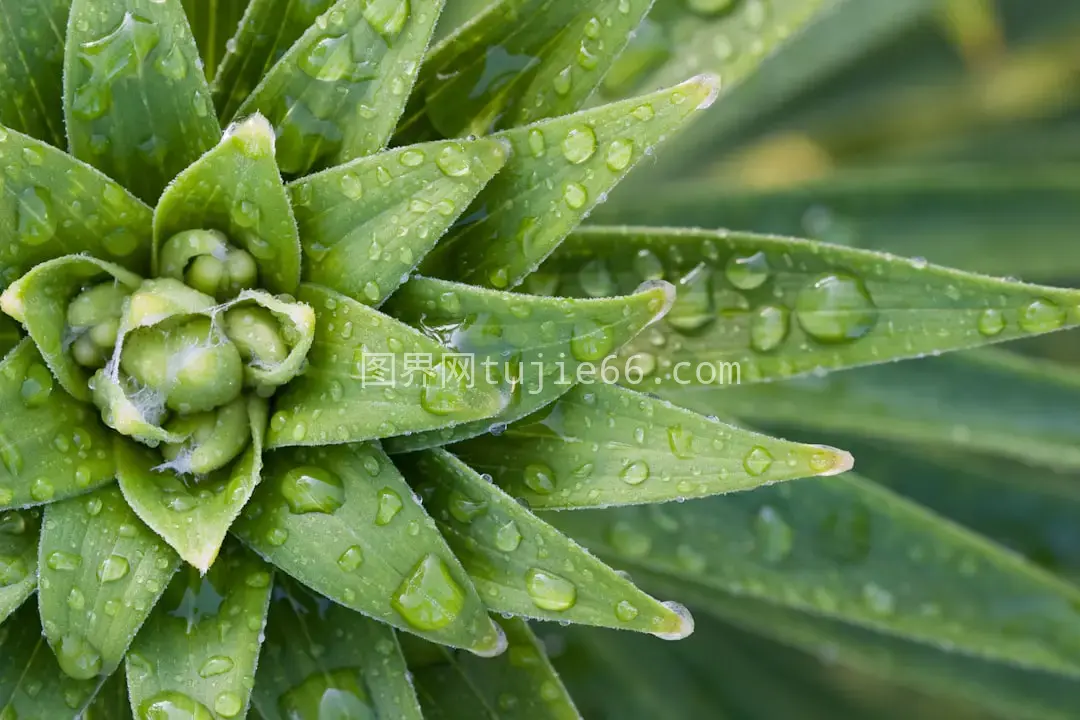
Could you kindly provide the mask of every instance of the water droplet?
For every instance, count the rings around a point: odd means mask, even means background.
[[[641,121],[647,121],[652,119],[655,114],[651,104],[644,104],[637,107],[632,111],[632,115],[637,119]]]
[[[436,164],[443,174],[452,177],[465,177],[471,173],[471,166],[468,154],[459,143],[451,143],[441,150],[436,157]]]
[[[259,206],[255,203],[249,200],[240,200],[233,204],[230,215],[233,222],[240,228],[249,229],[253,228],[258,224],[261,212]]]
[[[60,551],[56,551],[49,554],[46,561],[49,568],[56,571],[72,571],[78,569],[82,563],[82,557],[79,555]]]
[[[20,557],[5,555],[0,554],[0,588],[7,587],[22,582],[29,575],[29,570],[24,559]]]
[[[770,271],[765,253],[760,251],[748,256],[733,256],[725,267],[725,275],[728,281],[735,287],[742,290],[750,290],[759,287],[767,281]]]
[[[774,459],[766,448],[759,446],[755,446],[747,454],[744,458],[743,465],[748,474],[755,477],[763,475],[772,466]]]
[[[592,259],[583,265],[579,271],[579,281],[585,293],[591,297],[605,297],[613,295],[617,292],[617,288],[605,261],[601,259]]]
[[[458,490],[453,490],[450,495],[448,502],[449,512],[458,521],[466,524],[471,523],[474,519],[487,511],[487,506],[485,502],[474,500]]]
[[[347,34],[325,37],[317,42],[306,52],[299,57],[298,64],[301,70],[310,77],[325,82],[335,82],[343,80],[350,82],[359,82],[372,79],[377,76],[371,64],[362,59],[359,63],[354,59],[351,46],[353,41]]]
[[[364,557],[362,547],[355,545],[346,549],[339,557],[337,563],[340,568],[346,572],[353,572],[362,565]]]
[[[5,435],[0,432],[0,460],[9,475],[16,476],[20,474],[23,466],[23,461],[21,453],[16,445]]]
[[[555,490],[555,473],[549,466],[543,463],[534,463],[526,466],[524,472],[523,481],[526,486],[534,492],[541,495],[549,495]]]
[[[55,489],[51,481],[46,478],[42,477],[34,480],[31,486],[31,496],[35,501],[42,502],[49,502],[55,495]]]
[[[615,608],[616,617],[621,621],[625,622],[629,622],[635,619],[639,613],[638,608],[628,601],[624,600],[618,603]]]
[[[125,557],[114,554],[102,561],[98,569],[97,575],[100,582],[106,583],[118,581],[126,576],[129,572],[130,567],[128,561]]]
[[[20,395],[25,406],[29,408],[40,407],[49,397],[53,388],[53,377],[46,367],[38,363],[34,363],[28,368],[20,389]]]
[[[364,10],[364,17],[368,24],[383,36],[389,44],[400,34],[410,13],[410,0],[378,0],[367,3]]]
[[[576,182],[567,182],[563,188],[563,198],[567,206],[573,209],[580,209],[588,202],[588,191],[584,186]]]
[[[235,666],[234,662],[230,657],[219,655],[215,655],[207,659],[200,668],[198,672],[201,677],[208,678],[218,676],[232,671]]]
[[[180,80],[187,76],[187,61],[182,52],[179,45],[174,45],[166,52],[161,52],[154,64],[155,69],[165,77],[172,80]]]
[[[407,167],[416,167],[423,163],[425,156],[422,151],[414,149],[409,149],[402,152],[400,159],[401,164]]]
[[[562,142],[562,152],[567,161],[573,164],[580,164],[585,162],[595,154],[597,143],[596,135],[592,128],[586,125],[578,125],[570,129]]]
[[[998,335],[1005,329],[1006,321],[1002,312],[996,309],[988,308],[981,313],[977,322],[978,331],[983,335],[987,337],[993,337]]]
[[[363,197],[363,186],[359,177],[353,173],[345,173],[341,178],[339,182],[341,191],[349,200],[357,200]]]
[[[34,246],[42,245],[53,238],[57,229],[57,222],[51,194],[47,189],[34,186],[27,188],[18,195],[18,222],[17,231],[21,242],[27,245]]]
[[[842,274],[825,274],[802,289],[797,296],[795,311],[800,325],[812,338],[825,343],[834,343],[854,341],[868,334],[876,324],[878,313],[870,295],[861,281],[853,276]]]
[[[140,708],[140,720],[214,720],[214,716],[208,708],[192,698],[179,692],[167,691],[158,694],[146,701]]]
[[[769,305],[759,308],[752,317],[750,327],[750,343],[753,350],[764,353],[773,351],[782,343],[787,336],[789,329],[789,311],[783,307]]]
[[[512,520],[509,520],[497,528],[495,534],[495,544],[496,548],[503,552],[513,552],[518,548],[522,540],[522,536],[516,523]]]
[[[776,563],[781,561],[791,554],[793,543],[793,532],[791,528],[784,520],[777,510],[767,505],[760,509],[754,521],[754,530],[758,549],[767,562]]]
[[[22,535],[26,532],[27,526],[27,522],[25,516],[21,513],[17,511],[10,511],[0,514],[0,535],[17,536]]]
[[[243,700],[238,694],[230,691],[224,691],[215,698],[214,709],[220,716],[227,718],[232,718],[239,714],[243,707]]]
[[[288,541],[289,533],[285,528],[279,527],[272,527],[265,533],[264,538],[266,543],[273,547],[278,547],[282,546]]]
[[[319,513],[332,514],[345,503],[344,485],[339,477],[323,469],[312,466],[301,466],[288,471],[283,478],[281,491],[292,513],[297,514]]]
[[[612,547],[620,554],[630,558],[641,558],[648,555],[652,547],[652,538],[647,534],[640,531],[631,523],[624,521],[616,521],[609,530],[608,540]]]
[[[376,513],[375,524],[379,526],[384,526],[390,523],[394,518],[403,508],[403,503],[400,495],[395,491],[389,488],[383,488],[379,493],[379,499]]]
[[[361,672],[352,668],[343,668],[331,671],[314,672],[301,683],[281,695],[278,702],[281,718],[321,718],[333,720],[357,719],[370,720],[379,717],[363,684]],[[395,645],[390,644],[389,653]]]
[[[668,433],[669,446],[673,454],[680,459],[690,459],[694,457],[693,443],[694,437],[692,433],[686,430],[680,425],[675,425],[668,428],[667,435]]]
[[[681,333],[686,334],[698,333],[715,321],[717,316],[711,286],[711,270],[706,264],[700,263],[678,281],[675,302],[666,317],[666,322]]]
[[[451,624],[458,618],[465,604],[465,592],[452,576],[449,569],[442,559],[432,553],[421,560],[402,582],[391,601],[393,608],[414,628],[426,631],[438,630]]]
[[[634,144],[632,140],[628,139],[616,139],[609,145],[606,156],[606,165],[613,172],[620,172],[626,169],[632,160]]]
[[[574,584],[558,575],[538,568],[531,568],[526,574],[526,589],[533,602],[538,608],[549,611],[559,612],[567,610],[575,605],[577,597],[577,589]]]
[[[69,634],[62,637],[56,650],[56,656],[62,670],[69,676],[78,680],[87,680],[95,677],[100,673],[102,666],[102,659],[100,654],[86,639],[79,636]]]
[[[577,360],[583,362],[593,362],[598,361],[608,356],[614,348],[615,340],[612,327],[586,318],[575,323],[570,343],[571,354]]]
[[[1044,299],[1038,299],[1031,302],[1021,309],[1019,316],[1019,325],[1024,331],[1034,333],[1044,333],[1059,329],[1065,323],[1066,315],[1064,310],[1052,301]]]
[[[442,416],[450,415],[463,409],[467,405],[468,373],[458,366],[455,360],[448,358],[441,361],[430,374],[425,374],[420,397],[420,404],[422,408],[433,415]]]
[[[572,69],[568,65],[558,72],[552,80],[552,87],[556,94],[560,96],[567,96],[572,88]]]
[[[863,588],[863,599],[869,609],[875,614],[885,616],[892,615],[895,610],[895,599],[892,593],[885,589],[873,583],[867,583]]]
[[[620,475],[620,479],[626,484],[635,486],[643,483],[650,477],[650,470],[646,462],[642,461],[635,461],[625,466]]]

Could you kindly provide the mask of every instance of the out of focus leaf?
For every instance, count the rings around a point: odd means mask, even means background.
[[[39,510],[8,510],[0,513],[0,624],[4,623],[9,616],[19,608],[34,591],[37,585],[37,545],[39,534]]]
[[[204,71],[208,78],[213,78],[226,51],[227,42],[231,39],[238,29],[240,21],[249,5],[249,0],[183,0],[183,7],[200,53]]]
[[[45,0],[31,4],[18,0],[3,0],[0,4],[0,84],[5,88],[0,97],[0,124],[60,147],[66,144],[62,101],[63,53],[66,29],[71,0]]]

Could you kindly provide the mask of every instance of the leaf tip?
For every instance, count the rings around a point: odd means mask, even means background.
[[[272,125],[266,117],[258,111],[242,120],[232,123],[225,131],[223,140],[234,139],[241,144],[245,155],[252,157],[266,155],[273,156],[275,152],[276,135]]]
[[[672,283],[662,280],[655,279],[646,281],[637,287],[633,294],[641,294],[659,291],[662,296],[654,309],[651,303],[649,308],[654,310],[654,316],[649,324],[653,324],[666,316],[673,306],[676,300],[676,288]]]
[[[811,459],[811,465],[816,471],[816,477],[829,477],[841,474],[852,470],[855,462],[853,455],[849,452],[828,446],[820,445],[812,445],[818,450]]]
[[[714,104],[718,97],[722,87],[722,81],[720,76],[712,73],[704,73],[694,77],[687,81],[686,85],[695,85],[700,89],[706,91],[705,95],[699,102],[696,108],[698,110],[705,110],[709,108]]]
[[[666,623],[663,629],[651,633],[660,639],[672,641],[685,639],[693,633],[695,628],[695,621],[689,610],[681,604],[673,601],[666,601],[661,604],[672,614],[667,619],[671,621]]]
[[[24,322],[25,316],[25,306],[20,289],[20,284],[16,282],[4,290],[0,295],[0,310],[18,322]]]

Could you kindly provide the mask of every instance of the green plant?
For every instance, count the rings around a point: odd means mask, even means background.
[[[1080,291],[992,278],[871,250],[747,232],[581,224],[592,211],[627,218],[679,205],[707,215],[716,188],[692,177],[664,207],[650,207],[648,173],[636,173],[621,202],[603,203],[615,184],[716,100],[738,100],[772,48],[823,15],[792,47],[813,50],[829,23],[848,22],[868,44],[883,28],[865,10],[878,0],[695,0],[687,5],[620,0],[250,0],[250,4],[197,0],[0,0],[0,310],[0,405],[0,717],[238,718],[579,717],[564,678],[598,714],[699,718],[717,710],[689,676],[713,672],[711,651],[735,666],[749,656],[727,656],[734,625],[805,649],[829,644],[842,662],[908,685],[1033,717],[1066,717],[1080,662],[1080,593],[1070,583],[919,504],[999,538],[960,493],[1047,498],[1016,489],[1023,462],[1072,468],[1079,463],[1068,413],[1014,422],[1032,396],[1064,403],[1080,386],[1067,370],[1000,353],[880,365],[1057,331],[1080,323]],[[857,447],[869,436],[874,482],[852,474],[848,451],[765,436],[738,423],[797,426],[806,419]],[[943,442],[951,412],[966,422],[986,409],[965,388],[1012,382],[998,418]],[[561,678],[527,618],[638,632],[568,631]],[[679,649],[695,624],[684,606],[655,596],[688,602],[703,614],[709,650]],[[739,209],[783,206],[784,197],[728,198]],[[714,139],[696,123],[683,138],[682,155]],[[938,414],[902,395],[956,398]],[[655,657],[655,675],[626,669],[631,657]],[[1016,466],[972,460],[969,450],[1007,457]],[[866,365],[846,387],[828,373]],[[932,3],[910,0],[898,15],[917,17]],[[950,491],[911,480],[908,463]],[[873,441],[917,443],[918,456]]]

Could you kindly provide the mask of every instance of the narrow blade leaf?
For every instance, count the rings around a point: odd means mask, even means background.
[[[595,511],[549,514],[544,518],[614,563],[696,583],[705,587],[769,601],[933,645],[946,645],[958,652],[1012,664],[1077,676],[1080,625],[1076,622],[1079,591],[1001,548],[852,473],[834,478],[810,480],[684,504],[607,510],[601,518]]]
[[[335,0],[308,0],[302,3],[289,0],[250,0],[238,29],[227,44],[226,51],[212,83],[213,97],[221,118],[233,118],[237,113],[237,109],[273,66],[313,23],[322,14],[333,4]]]
[[[66,141],[62,103],[63,57],[56,49],[64,46],[66,29],[71,0],[47,0],[29,5],[21,0],[1,0],[0,8],[0,83],[5,89],[0,96],[0,123],[58,147],[64,147]]]
[[[7,619],[35,591],[37,584],[37,548],[39,533],[39,511],[25,510],[23,511],[7,511],[0,513],[0,624],[4,623]]]
[[[263,438],[268,416],[267,401],[254,397],[247,402],[252,438],[250,446],[232,465],[215,472],[193,484],[170,469],[161,468],[161,453],[118,437],[114,443],[119,485],[128,503],[138,516],[173,548],[184,561],[205,574],[214,563],[229,528],[251,496],[259,482],[262,469]]]
[[[386,146],[406,102],[444,0],[383,0],[361,3],[350,0],[339,0],[303,34],[266,76],[238,110],[238,117],[259,110],[273,122],[278,138],[278,162],[284,172],[298,176],[377,152]]]
[[[116,265],[81,255],[70,255],[39,264],[0,294],[0,309],[22,323],[44,361],[63,389],[79,401],[90,402],[89,371],[76,361],[72,351],[73,328],[68,325],[68,308],[72,300],[88,286],[112,281],[131,290],[139,286],[141,278]]]
[[[249,0],[182,0],[184,11],[196,42],[203,65],[204,72],[209,79],[214,77],[224,55],[228,41],[237,31],[241,20],[249,4]]]
[[[577,383],[596,383],[601,364],[644,328],[665,315],[673,299],[672,288],[667,283],[644,284],[632,295],[613,299],[579,301],[506,293],[428,278],[412,278],[388,303],[390,313],[434,336],[456,352],[470,359],[473,374],[489,382],[493,379],[511,388],[510,404],[493,418],[429,433],[416,433],[391,440],[386,446],[394,453],[423,449],[477,436],[496,426],[513,422],[553,402]]]
[[[476,658],[457,652],[407,639],[406,648],[409,665],[413,672],[425,718],[429,720],[455,720],[459,718],[474,720],[580,720],[580,715],[547,656],[546,650],[525,621],[515,618],[499,618],[498,622],[509,641],[509,652],[494,660]]]
[[[402,456],[394,459],[421,496],[454,553],[462,563],[489,608],[503,614],[648,632],[673,640],[691,634],[694,623],[685,609],[672,603],[661,603],[638,589],[629,580],[595,558],[443,449]]]
[[[0,656],[4,661],[0,665],[0,716],[6,719],[76,717],[79,712],[91,699],[100,683],[98,679],[78,680],[69,677],[62,672],[42,633],[41,625],[34,604],[26,604],[0,628]]]
[[[301,258],[298,234],[288,196],[274,160],[274,134],[264,117],[254,116],[230,128],[220,143],[178,176],[162,196],[154,215],[155,263],[162,244],[178,233],[195,229],[218,230],[253,257],[259,269],[259,286],[277,293],[294,293],[299,282]]]
[[[136,517],[115,486],[78,498],[72,498],[46,507],[39,553],[39,603],[44,631],[64,673],[76,679],[104,678],[115,670],[179,564],[178,556]]]
[[[393,293],[506,161],[507,151],[500,141],[483,139],[474,141],[451,141],[406,147],[355,161],[293,183],[289,188],[297,218],[304,256],[304,279],[333,289],[363,303],[377,306]]]
[[[265,558],[306,585],[342,605],[399,628],[443,644],[467,648],[482,655],[496,654],[506,648],[468,577],[389,459],[375,446],[350,445],[315,449],[289,449],[276,452],[268,458],[266,476],[233,532]]]
[[[190,568],[176,575],[135,640],[125,662],[131,703],[141,717],[153,717],[166,709],[187,708],[191,717],[243,717],[246,713],[259,655],[272,586],[272,572],[268,566],[244,548],[234,544],[230,546],[205,577]]]
[[[496,415],[507,403],[501,387],[492,382],[477,381],[470,384],[459,366],[455,354],[417,331],[358,302],[318,285],[302,285],[299,298],[314,308],[318,319],[307,371],[276,396],[275,413],[270,425],[268,447],[356,442],[447,427]],[[406,356],[418,357],[431,363],[422,372],[404,374]]]
[[[625,175],[629,168],[651,153],[660,141],[676,132],[696,110],[709,106],[718,88],[716,77],[700,76],[660,92],[497,134],[511,143],[514,153],[503,170],[474,201],[468,222],[435,250],[422,265],[424,273],[500,289],[515,287],[547,257]]]
[[[82,252],[117,263],[132,271],[142,273],[149,269],[152,210],[119,185],[93,168],[40,141],[0,127],[0,151],[9,161],[0,172],[3,183],[0,194],[0,234],[7,238],[0,252],[0,285],[7,285],[39,263],[67,254]]]
[[[199,67],[198,51],[179,0],[73,0],[64,63],[64,111],[71,153],[101,170],[147,202],[154,203],[167,183],[216,143],[220,136],[205,75]]]
[[[1022,284],[928,265],[925,261],[786,238],[709,231],[631,228],[591,228],[578,231],[540,271],[552,292],[579,296],[611,295],[651,277],[667,277],[679,290],[678,300],[663,323],[628,346],[625,354],[641,353],[657,371],[642,382],[649,389],[758,382],[963,349],[1063,329],[1080,321],[1075,309],[1080,291]]]
[[[108,431],[98,420],[92,408],[75,400],[57,385],[32,342],[27,338],[0,363],[0,407],[4,408],[0,421],[0,508],[23,507],[52,502],[83,493],[112,481],[115,476],[115,466],[109,450],[111,439]]]
[[[752,489],[762,485],[804,477],[833,475],[850,470],[854,461],[848,453],[824,446],[793,443],[744,430],[612,384],[579,385],[546,409],[512,425],[500,436],[485,435],[453,447],[453,452],[470,466],[490,476],[512,496],[526,500],[530,508],[554,510],[666,502]]]
[[[664,388],[664,397],[700,412],[725,411],[749,422],[778,424],[841,432],[872,439],[918,443],[922,446],[953,447],[1007,457],[1028,463],[1063,469],[1080,469],[1080,424],[1073,409],[1080,400],[1080,378],[1072,368],[1024,357],[1006,351],[989,348],[973,352],[923,359],[916,363],[893,363],[829,375],[825,378],[805,377],[780,384],[766,383],[733,387]]]
[[[289,720],[294,717],[318,717],[322,699],[330,694],[357,717],[364,717],[365,712],[374,717],[407,720],[421,720],[422,715],[402,653],[393,629],[317,596],[288,578],[279,578],[271,604],[266,640],[261,657],[252,702],[254,708],[264,720]]]

